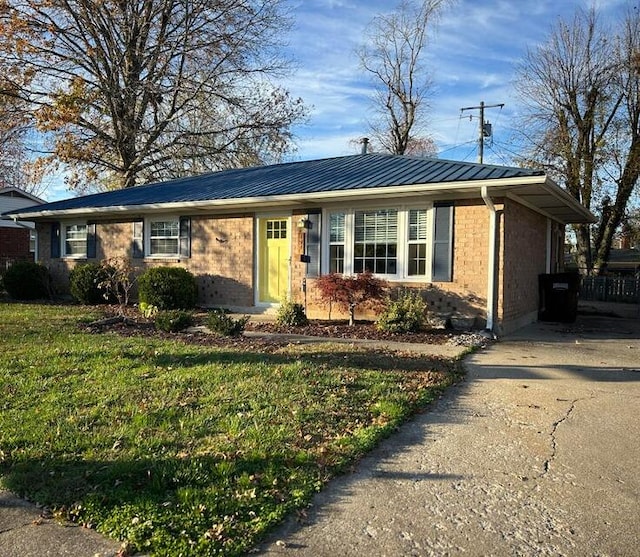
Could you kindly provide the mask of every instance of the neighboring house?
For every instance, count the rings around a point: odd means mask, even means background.
[[[159,265],[183,266],[198,278],[200,304],[254,311],[272,306],[288,295],[306,303],[310,317],[327,317],[327,309],[314,290],[314,277],[331,272],[351,274],[370,270],[393,285],[420,288],[433,311],[467,318],[503,334],[538,318],[538,274],[562,270],[564,233],[566,223],[593,222],[593,216],[540,171],[393,155],[365,154],[226,171],[66,200],[14,212],[13,217],[37,222],[40,261],[48,266],[59,284],[67,286],[69,269],[82,262],[125,256],[141,269]]]
[[[28,260],[33,261],[36,243],[36,237],[35,226],[33,222],[16,222],[5,217],[0,222],[0,274],[14,262],[21,260]],[[45,203],[45,201],[18,188],[12,187],[0,187],[0,214],[7,212],[16,212],[27,207]]]
[[[633,277],[640,278],[640,250],[637,248],[630,248],[628,249],[611,249],[606,266],[606,274],[618,276]]]
[[[633,277],[640,278],[640,249],[636,247],[631,248],[613,248],[610,250],[609,257],[602,271],[602,276],[625,277]],[[565,269],[573,271],[578,271],[575,254],[571,252],[565,254]]]

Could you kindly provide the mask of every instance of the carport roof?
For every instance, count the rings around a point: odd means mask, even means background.
[[[219,208],[235,209],[282,204],[306,204],[366,197],[380,198],[428,193],[435,195],[478,195],[481,187],[487,187],[491,195],[512,196],[532,208],[562,222],[589,222],[594,218],[581,205],[548,179],[542,171],[437,159],[379,154],[358,155],[227,170],[103,193],[67,199],[16,211],[7,216],[27,220],[128,212],[153,212],[190,208],[200,210]]]

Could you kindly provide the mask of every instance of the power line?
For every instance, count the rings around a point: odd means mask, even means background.
[[[440,155],[447,152],[472,144],[476,144],[476,140],[472,140],[459,144],[457,143],[446,149],[439,151]]]

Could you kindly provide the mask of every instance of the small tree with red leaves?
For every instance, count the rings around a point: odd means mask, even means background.
[[[315,283],[323,300],[329,303],[329,318],[330,316],[331,306],[334,302],[349,312],[349,324],[353,325],[355,321],[355,311],[357,307],[366,302],[378,302],[382,300],[385,294],[387,286],[386,281],[376,278],[370,271],[352,276],[346,276],[336,273],[320,276]]]

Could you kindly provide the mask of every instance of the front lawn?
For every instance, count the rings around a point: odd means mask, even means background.
[[[99,334],[86,331],[79,324],[98,317],[89,307],[10,304],[0,303],[0,486],[47,506],[57,514],[124,541],[130,552],[143,551],[153,555],[238,555],[248,550],[289,513],[306,505],[329,478],[344,470],[406,419],[429,402],[456,378],[457,364],[403,354],[374,353],[343,345],[265,346],[246,342],[229,345],[185,342],[159,335],[122,336],[114,332]]]

